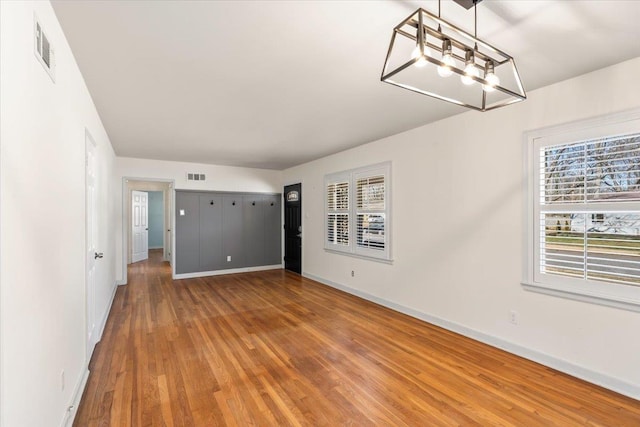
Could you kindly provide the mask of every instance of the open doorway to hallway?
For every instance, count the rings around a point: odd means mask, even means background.
[[[125,212],[127,212],[127,264],[129,264],[147,259],[149,255],[149,249],[161,250],[163,261],[171,262],[172,242],[172,182],[125,179],[125,190],[124,198],[126,202]]]

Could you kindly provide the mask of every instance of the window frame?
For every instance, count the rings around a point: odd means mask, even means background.
[[[391,161],[324,175],[324,228],[323,235],[325,251],[379,261],[391,263],[391,242],[392,238],[391,229]],[[357,225],[358,213],[368,212],[368,210],[357,208],[357,182],[362,178],[384,176],[384,194],[385,210],[376,210],[376,212],[384,215],[384,249],[373,249],[359,246],[357,242]],[[348,246],[329,242],[329,215],[337,211],[329,210],[328,197],[328,185],[348,181],[348,210],[344,212],[349,214],[348,227]]]
[[[541,210],[554,211],[553,205],[544,205],[545,209],[541,209],[540,196],[540,149],[545,146],[584,141],[634,132],[640,132],[640,108],[624,112],[531,131],[524,134],[524,168],[525,172],[524,205],[525,212],[523,276],[521,283],[526,290],[640,312],[640,286],[627,285],[601,281],[546,274],[540,271],[540,218]],[[640,211],[640,202],[634,201],[580,203],[572,211],[587,214],[606,212]]]

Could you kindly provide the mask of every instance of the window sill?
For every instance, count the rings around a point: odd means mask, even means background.
[[[323,250],[328,253],[343,255],[361,259],[363,259],[391,265],[394,262],[393,259],[379,258],[355,253],[351,252],[337,250],[326,248]]]
[[[640,289],[637,289],[638,298],[624,296],[569,286],[561,286],[532,282],[522,282],[521,284],[525,290],[574,300],[602,305],[636,312],[640,312]]]

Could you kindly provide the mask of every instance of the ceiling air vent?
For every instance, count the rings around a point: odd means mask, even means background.
[[[45,33],[40,23],[34,14],[34,43],[35,41],[34,50],[34,54],[47,72],[54,83],[55,81],[55,65],[54,50],[50,43],[49,39]]]
[[[207,179],[206,178],[205,174],[195,173],[187,173],[187,180],[190,181],[204,181]]]

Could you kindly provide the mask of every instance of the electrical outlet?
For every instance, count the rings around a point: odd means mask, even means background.
[[[231,256],[229,256],[231,255],[227,256],[227,262],[231,262]]]
[[[65,371],[63,370],[61,370],[60,377],[60,383],[61,391],[64,391],[65,387]]]
[[[355,275],[355,273],[353,269],[351,272],[351,277],[354,277]]]
[[[509,313],[509,322],[512,324],[517,325],[518,323],[518,314],[516,311],[512,310]]]

